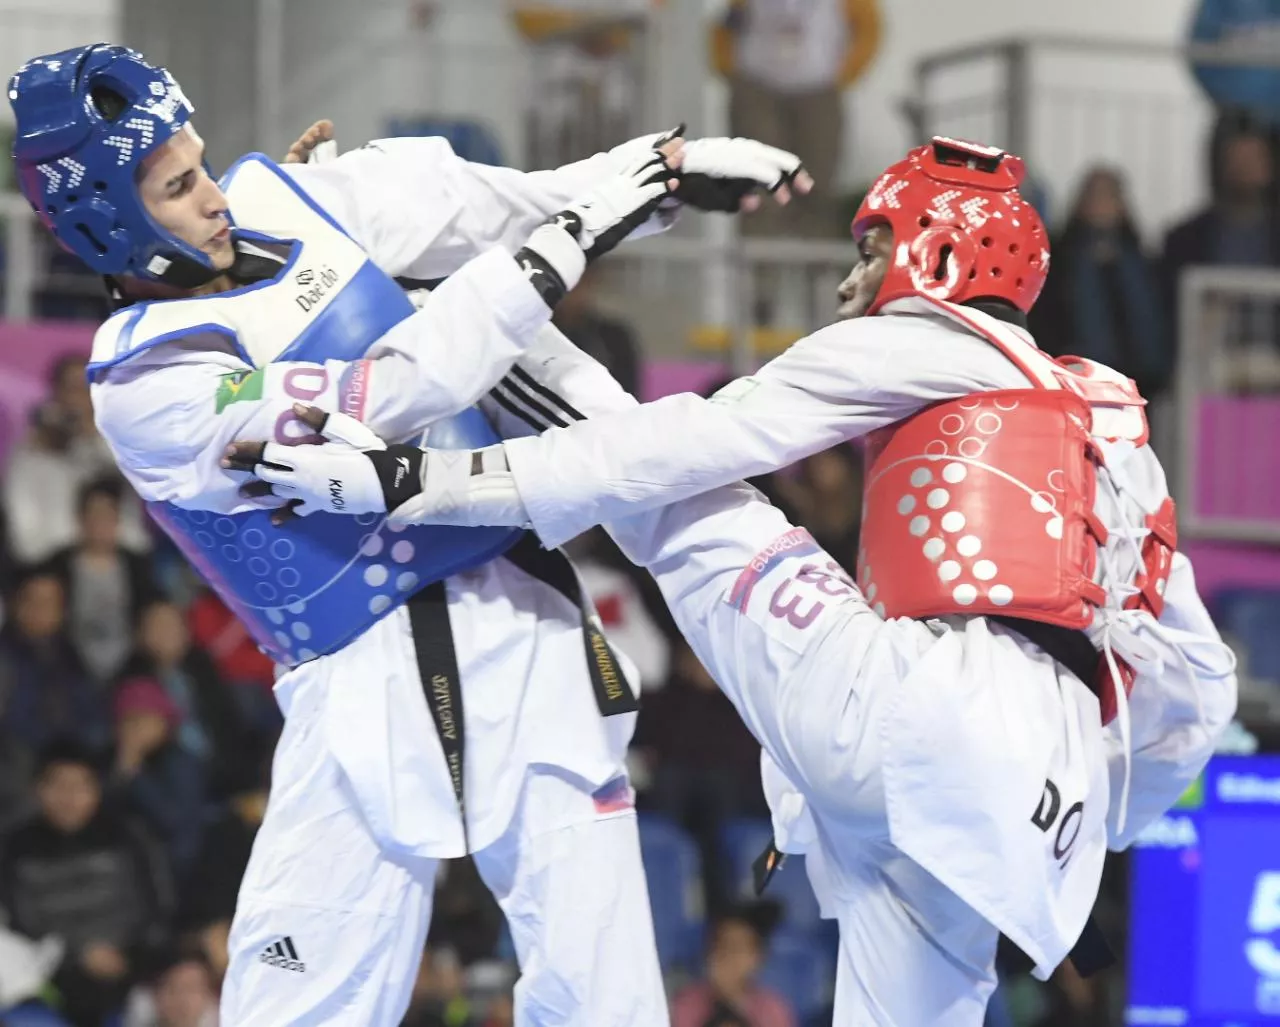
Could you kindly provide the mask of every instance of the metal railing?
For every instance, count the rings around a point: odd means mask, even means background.
[[[1189,49],[1134,41],[1064,35],[1033,35],[978,43],[933,53],[916,64],[913,97],[903,108],[917,138],[943,134],[972,138],[1003,147],[1026,158],[1031,179],[1048,193],[1055,216],[1069,203],[1084,170],[1101,162],[1121,169],[1128,179],[1138,222],[1152,234],[1203,201],[1206,194],[1204,153],[1213,111],[1189,73]],[[1251,64],[1250,60],[1215,47],[1196,47],[1196,60]]]
[[[647,355],[687,356],[698,334],[721,333],[726,339],[713,350],[734,374],[748,374],[791,340],[829,323],[838,304],[836,289],[859,258],[855,244],[793,239],[740,238],[732,230],[725,238],[682,238],[671,235],[653,237],[626,245],[609,256],[606,269],[610,307],[629,318],[643,338]],[[758,345],[764,335],[772,341]]]
[[[528,44],[524,58],[529,78],[525,113],[525,164],[529,167],[554,167],[608,148],[645,130],[645,100],[650,91],[646,88],[649,59],[649,22],[642,14],[592,18],[583,24],[544,37]],[[604,57],[590,58],[585,54],[592,38],[616,34],[626,40],[620,48]]]
[[[1172,451],[1176,453],[1180,527],[1191,537],[1280,544],[1280,449],[1274,441],[1280,437],[1280,270],[1202,266],[1185,271],[1181,283],[1178,314],[1180,345]]]
[[[0,0],[0,82],[7,82],[8,78],[21,64],[35,55],[49,53],[86,43],[118,38],[120,3],[115,0],[80,0],[77,10],[58,9],[59,5],[47,4],[39,11],[28,5],[11,5],[4,0]],[[0,103],[0,123],[9,124],[10,116],[7,103]]]

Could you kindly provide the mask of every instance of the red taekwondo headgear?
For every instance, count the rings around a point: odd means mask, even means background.
[[[878,224],[886,224],[893,230],[894,248],[890,268],[868,314],[892,300],[918,294],[959,304],[979,298],[1001,298],[1023,312],[1029,311],[1042,289],[1049,263],[1049,239],[1038,213],[1016,191],[1026,174],[1022,159],[995,148],[937,136],[930,143],[912,150],[905,159],[889,167],[877,180],[859,208],[851,228],[856,239]]]

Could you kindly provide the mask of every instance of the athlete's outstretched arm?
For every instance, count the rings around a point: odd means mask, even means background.
[[[384,497],[368,465],[387,461],[334,446],[315,452],[266,454],[268,466],[254,472],[307,501],[310,509],[325,509],[329,477],[342,477],[348,513],[391,508],[393,521],[464,524],[516,524],[533,526],[547,546],[557,545],[592,526],[628,518],[770,470],[902,418],[933,401],[987,389],[1026,385],[1021,373],[994,346],[939,322],[871,320],[837,324],[805,339],[754,376],[735,382],[710,401],[688,393],[639,406],[629,397],[599,406],[608,393],[603,386],[577,389],[576,400],[594,419],[583,420],[570,397],[568,407],[554,405],[544,382],[557,378],[568,355],[539,348],[516,366],[486,402],[492,413],[517,417],[522,409],[535,415],[532,423],[567,425],[538,436],[515,439],[481,452],[402,451],[417,473]],[[252,467],[262,454],[245,452],[241,458]],[[361,496],[360,511],[350,506],[353,495]]]
[[[150,351],[132,352],[133,338],[145,346],[147,305],[121,310],[97,331],[91,365],[100,377],[92,387],[97,422],[126,474],[143,497],[203,509],[237,508],[236,478],[220,465],[224,449],[237,438],[267,438],[284,445],[313,440],[305,427],[293,424],[292,404],[303,401],[346,412],[390,439],[416,437],[430,424],[467,408],[492,387],[548,321],[556,303],[576,283],[587,263],[610,251],[666,197],[674,183],[668,162],[652,150],[532,232],[515,257],[497,248],[475,258],[427,298],[424,304],[377,339],[360,362],[330,361],[323,364],[278,361],[255,370],[229,330],[211,324],[181,325],[184,331],[154,329],[159,342]]]
[[[469,162],[457,156],[443,137],[381,139],[321,164],[289,164],[286,170],[364,247],[376,264],[392,275],[426,279],[446,278],[477,254],[496,246],[513,253],[539,224],[634,161],[671,133],[658,133],[633,139],[608,151],[554,169],[530,172]],[[678,198],[703,209],[736,210],[736,199],[754,189],[772,189],[783,202],[791,185],[804,192],[811,184],[796,155],[744,139],[695,139],[685,147],[689,163]],[[648,220],[639,234],[662,230],[674,220],[675,210],[670,208]]]
[[[709,401],[692,394],[675,395],[611,416],[586,421],[505,444],[505,454],[530,522],[546,545],[557,545],[594,525],[671,503],[713,488],[784,467],[804,457],[896,421],[932,402],[990,389],[1025,385],[1023,375],[994,347],[976,337],[931,320],[870,318],[838,323],[805,338],[753,376],[737,380]]]
[[[375,141],[322,164],[289,164],[286,171],[326,209],[368,253],[375,264],[392,275],[423,279],[440,279],[455,273],[471,258],[497,246],[513,254],[541,223],[623,167],[622,157],[605,153],[554,171],[527,173],[468,162],[457,156],[444,137],[409,137]]]
[[[249,507],[236,493],[244,478],[220,468],[223,449],[236,438],[266,438],[290,444],[314,440],[309,429],[293,418],[293,405],[299,401],[348,412],[390,439],[418,438],[425,425],[470,407],[500,378],[548,320],[551,312],[508,254],[495,251],[476,260],[430,296],[428,304],[387,332],[362,361],[280,361],[255,369],[236,350],[231,339],[199,334],[169,341],[95,375],[92,391],[97,423],[126,476],[145,500],[169,500],[181,506],[227,512]],[[95,344],[95,356],[112,351],[114,338],[128,324],[126,310],[104,325]]]

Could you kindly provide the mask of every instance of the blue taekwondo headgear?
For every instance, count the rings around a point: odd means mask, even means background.
[[[165,230],[148,215],[139,194],[137,179],[142,160],[186,126],[194,109],[169,71],[152,65],[131,48],[98,43],[36,58],[21,67],[9,82],[8,97],[16,119],[14,158],[18,183],[27,200],[63,246],[100,274],[136,276],[189,288],[211,280],[218,272],[205,254]]]

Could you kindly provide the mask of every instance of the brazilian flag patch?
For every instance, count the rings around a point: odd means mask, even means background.
[[[262,399],[265,368],[252,371],[240,371],[222,376],[216,391],[215,400],[215,413],[220,414],[232,403],[244,401],[254,401]]]

